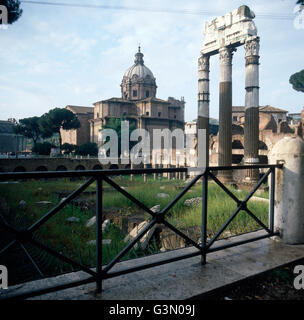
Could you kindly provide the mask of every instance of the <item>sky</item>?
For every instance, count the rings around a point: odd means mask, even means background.
[[[197,61],[203,40],[203,27],[204,23],[246,4],[256,13],[255,23],[260,37],[260,105],[271,105],[293,113],[300,112],[304,106],[304,94],[293,90],[288,78],[294,73],[304,69],[304,28],[296,28],[295,24],[296,14],[294,13],[296,0],[257,0],[253,1],[221,0],[204,1],[196,0],[110,0],[48,0],[40,2],[58,2],[154,9],[165,12],[125,10],[55,6],[22,3],[23,14],[20,19],[6,29],[0,29],[0,120],[11,118],[19,119],[34,116],[39,116],[55,107],[63,108],[67,105],[92,106],[94,102],[113,97],[121,97],[120,84],[124,73],[134,62],[134,56],[140,43],[146,66],[153,72],[157,85],[157,97],[165,100],[170,96],[180,99],[183,95],[186,102],[185,111],[185,121],[191,121],[197,117]],[[245,97],[245,50],[240,46],[233,56],[233,105],[238,106],[244,105]],[[212,57],[210,63],[210,116],[218,119],[219,81],[219,55]],[[290,19],[277,19],[278,15],[290,16]],[[184,13],[169,13],[170,10],[179,10]]]

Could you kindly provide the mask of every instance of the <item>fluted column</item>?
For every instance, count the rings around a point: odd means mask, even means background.
[[[219,49],[220,69],[219,99],[219,123],[218,146],[218,166],[232,166],[232,56],[235,49],[226,47]],[[232,180],[232,171],[219,171],[218,175],[221,180],[227,182]]]
[[[198,112],[197,129],[206,129],[206,140],[205,159],[200,159],[198,154],[198,167],[201,167],[205,165],[209,167],[209,101],[210,103],[209,96],[209,70],[210,72],[209,66],[209,62],[210,58],[209,55],[204,55],[202,53],[198,60]]]
[[[259,134],[259,37],[248,38],[245,44],[246,73],[245,84],[246,93],[245,100],[245,115],[244,138],[244,165],[259,164],[258,150]],[[245,170],[245,180],[250,181],[256,181],[259,177],[259,169],[253,170]]]

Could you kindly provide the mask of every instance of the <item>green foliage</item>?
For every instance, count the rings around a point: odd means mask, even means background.
[[[64,154],[68,154],[72,153],[77,149],[77,145],[66,143],[64,143],[61,147],[61,151],[62,149]]]
[[[18,20],[21,16],[23,11],[20,7],[20,1],[18,0],[0,0],[0,5],[4,5],[7,8],[8,12],[8,23],[11,24]]]
[[[122,155],[121,154],[121,122],[125,120],[126,120],[122,115],[121,118],[111,118],[108,120],[107,121],[105,125],[103,125],[102,129],[112,129],[115,131],[116,131],[118,138],[118,156]],[[130,121],[128,118],[129,124],[129,139],[132,132],[132,131],[136,129],[136,124],[134,121]],[[129,145],[131,150],[132,148],[137,142],[132,141],[131,140]],[[105,142],[106,144],[109,140],[109,137],[108,136]]]
[[[18,124],[14,127],[15,132],[18,134],[24,135],[26,137],[32,139],[35,144],[39,138],[41,134],[41,132],[39,126],[39,117],[34,116],[36,117],[32,117],[21,119],[20,119]]]
[[[55,108],[46,113],[42,115],[39,121],[39,127],[41,131],[43,137],[50,137],[55,133],[59,133],[59,143],[61,148],[61,138],[60,129],[68,130],[73,129],[78,129],[81,125],[76,115],[72,112],[64,108]]]
[[[98,155],[98,148],[96,143],[89,142],[84,144],[83,144],[79,146],[76,146],[75,150],[75,154],[85,156],[87,155],[96,156]]]
[[[87,266],[94,266],[96,257],[96,247],[93,241],[96,239],[95,226],[86,227],[87,221],[95,215],[95,196],[96,184],[95,182],[86,189],[87,194],[81,194],[82,200],[92,204],[86,208],[75,203],[69,203],[38,229],[34,236],[39,237],[39,241],[72,259]],[[21,222],[23,227],[28,227],[61,201],[62,197],[78,188],[84,181],[71,181],[67,178],[52,180],[30,180],[17,184],[0,185],[0,194],[7,202],[10,208],[7,218],[11,226],[20,227]],[[132,183],[129,176],[113,178],[116,183],[125,187],[128,192],[149,207],[159,204],[162,209],[174,198],[184,185],[185,181],[163,179],[159,181],[153,181],[153,175],[148,175],[148,180],[143,188],[143,175],[135,175]],[[208,222],[207,226],[208,238],[213,235],[236,208],[235,202],[222,190],[214,183],[208,182]],[[183,204],[186,199],[202,196],[202,184],[197,184],[182,197],[166,215],[166,220],[179,229],[202,225],[202,206],[188,207]],[[106,217],[108,213],[117,213],[117,220],[135,216],[140,212],[136,205],[105,182],[103,188],[103,212]],[[118,223],[113,221],[110,227],[103,235],[103,239],[111,239],[111,244],[102,244],[102,263],[106,264],[114,258],[126,245],[124,239],[126,235],[122,232],[121,227]],[[229,226],[229,231],[234,234],[256,230],[260,227],[247,214],[240,212],[236,218]],[[49,267],[45,273],[49,275],[59,272],[71,271],[70,267],[64,263],[52,260],[47,257],[40,260]],[[267,225],[268,215],[268,204],[254,201],[249,203],[249,209]],[[146,251],[132,248],[122,259],[123,260],[158,252],[157,243],[152,243]],[[37,201],[52,201],[50,206],[37,206]],[[163,199],[156,196],[160,192],[168,193],[170,197]],[[248,192],[240,191],[236,194],[240,199],[244,199]],[[20,200],[26,201],[27,205],[26,209],[21,209],[18,204]],[[70,217],[78,218],[79,222],[70,223],[66,220]],[[269,193],[265,192],[261,196],[269,197]],[[145,219],[150,219],[150,215],[146,214]],[[232,192],[235,191],[229,187]]]
[[[289,83],[292,84],[293,89],[297,91],[304,92],[304,69],[292,75],[289,80]]]
[[[32,149],[32,153],[33,152],[40,155],[50,155],[51,148],[52,148],[56,147],[52,144],[48,142],[45,142],[41,143],[35,143]]]

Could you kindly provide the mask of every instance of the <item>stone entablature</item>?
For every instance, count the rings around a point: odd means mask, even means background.
[[[218,17],[210,22],[206,22],[204,26],[204,33],[205,35],[203,45],[201,49],[201,54],[212,55],[217,53],[220,48],[225,47],[231,46],[235,47],[244,44],[244,43],[248,37],[257,35],[257,30],[255,25],[252,19],[256,16],[247,6],[244,5],[233,11],[228,13],[224,16]]]

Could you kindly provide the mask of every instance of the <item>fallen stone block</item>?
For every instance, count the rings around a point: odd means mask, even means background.
[[[149,229],[141,239],[135,244],[133,248],[136,249],[138,248],[138,244],[140,243],[140,245],[143,250],[147,247],[152,236],[155,231],[156,227],[156,225],[155,225],[150,229]],[[138,225],[125,237],[124,242],[126,243],[133,240],[149,223],[149,221],[144,221]]]
[[[160,205],[156,205],[152,207],[151,206],[150,210],[155,213],[159,212],[160,210]]]

